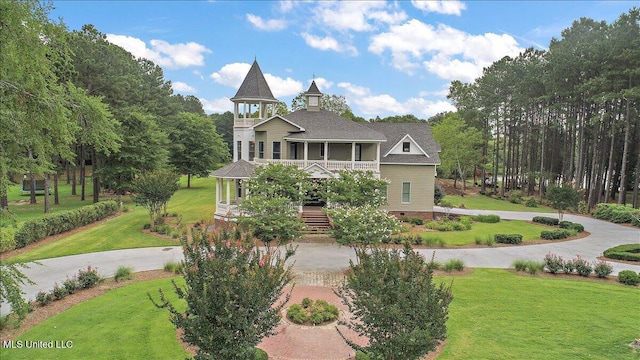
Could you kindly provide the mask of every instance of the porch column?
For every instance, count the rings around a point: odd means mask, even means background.
[[[356,148],[356,144],[357,143],[353,142],[351,144],[351,168],[352,170],[355,169],[355,162]]]
[[[215,207],[214,214],[217,214],[218,212],[218,205],[220,201],[220,186],[219,181],[220,183],[220,178],[216,178],[215,187]]]
[[[328,142],[325,141],[323,147],[324,145],[324,167],[327,168],[328,168],[328,163],[327,165],[328,157]]]
[[[229,207],[230,203],[230,195],[231,197],[230,188],[230,179],[226,179],[226,202],[227,208]]]
[[[305,169],[307,167],[308,155],[308,143],[306,140],[304,143],[304,151],[303,149],[304,154],[303,157],[304,161],[304,165]]]
[[[376,164],[377,172],[381,171],[380,170],[380,142],[377,143],[376,158]]]

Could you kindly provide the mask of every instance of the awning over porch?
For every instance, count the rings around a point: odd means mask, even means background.
[[[213,172],[210,176],[219,178],[232,179],[248,179],[253,176],[256,167],[257,166],[245,160],[241,159],[240,160],[225,166]]]

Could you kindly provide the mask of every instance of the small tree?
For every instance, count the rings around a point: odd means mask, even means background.
[[[248,180],[243,183],[250,196],[261,195],[272,197],[282,197],[290,199],[291,203],[299,204],[306,198],[307,192],[311,186],[308,173],[298,168],[294,165],[270,164],[269,165],[257,167],[253,176]]]
[[[134,194],[133,199],[135,203],[144,207],[149,211],[150,217],[150,224],[153,229],[155,223],[155,219],[159,217],[164,206],[166,212],[166,205],[175,192],[179,189],[179,177],[177,174],[164,170],[150,172],[143,173],[136,178],[133,184],[133,190]]]
[[[371,356],[371,358],[388,360],[401,359],[419,359],[437,347],[438,343],[446,338],[446,322],[448,318],[448,308],[453,298],[450,286],[433,284],[432,269],[422,256],[416,252],[407,244],[403,250],[374,248],[369,250],[356,249],[358,263],[350,262],[351,272],[346,281],[336,292],[353,315],[350,322],[346,324],[348,328],[369,339],[368,346],[359,346],[349,339],[338,329],[340,334],[350,346]]]
[[[244,226],[251,232],[253,236],[263,242],[269,248],[272,242],[279,244],[286,244],[300,237],[304,226],[303,220],[297,217],[297,208],[291,206],[291,201],[289,198],[276,196],[271,197],[263,195],[253,195],[241,202],[241,208],[244,214],[239,219],[239,223]]]
[[[7,263],[0,263],[0,303],[8,303],[11,307],[13,313],[17,315],[19,320],[23,320],[27,313],[28,313],[29,305],[23,298],[24,293],[21,286],[27,283],[35,286],[35,283],[26,277],[18,268],[28,268],[26,264],[18,263],[9,264]]]
[[[327,209],[326,212],[331,219],[333,227],[332,235],[340,245],[346,245],[356,248],[364,248],[380,244],[393,233],[399,231],[401,225],[394,216],[388,214],[386,211],[373,206],[351,207],[353,206],[344,206],[334,209]]]
[[[338,178],[327,179],[324,191],[327,200],[333,203],[337,203],[342,205],[359,206],[369,205],[374,207],[378,207],[387,203],[386,194],[385,190],[389,183],[387,180],[376,178],[370,170],[366,172],[353,170],[340,171]]]
[[[546,194],[546,198],[550,203],[551,207],[558,210],[559,217],[559,221],[563,221],[563,214],[566,210],[577,207],[579,200],[579,195],[577,191],[572,187],[568,185],[563,186],[553,186],[549,187]]]
[[[274,329],[280,321],[280,312],[290,297],[290,291],[281,302],[277,302],[290,279],[290,266],[285,268],[285,261],[293,252],[288,250],[285,256],[281,256],[279,250],[263,253],[238,231],[232,235],[224,229],[220,234],[210,237],[202,231],[194,231],[192,243],[184,235],[182,242],[185,259],[183,273],[186,284],[181,287],[174,282],[174,289],[179,298],[187,301],[187,309],[185,313],[180,312],[167,300],[163,291],[159,289],[160,303],[149,297],[156,306],[169,309],[172,323],[184,331],[183,340],[198,347],[195,359],[214,359],[245,360],[254,358],[254,348],[265,337],[275,334]]]

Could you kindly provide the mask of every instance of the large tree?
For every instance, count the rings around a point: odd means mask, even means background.
[[[320,100],[320,104],[321,108],[335,113],[341,116],[346,113],[351,113],[352,115],[351,109],[346,99],[343,95],[327,94],[323,93]],[[306,93],[302,92],[292,99],[291,110],[294,111],[306,108]]]
[[[192,176],[205,177],[213,170],[216,164],[225,162],[229,160],[229,154],[228,149],[223,139],[217,132],[212,120],[207,117],[190,113],[183,112],[175,116],[173,127],[169,135],[170,145],[170,162],[180,174],[187,174],[187,188],[190,188]]]
[[[233,143],[234,145],[233,136],[234,116],[232,112],[227,111],[227,112],[220,114],[213,114],[209,115],[213,122],[216,128],[217,133],[221,135],[222,139],[224,140],[227,145],[229,154],[233,154]]]
[[[453,298],[450,286],[434,284],[432,269],[422,256],[407,245],[403,250],[377,248],[356,250],[357,262],[350,261],[350,271],[346,281],[338,290],[338,294],[353,315],[347,326],[358,334],[368,338],[369,342],[365,347],[355,343],[338,330],[350,346],[357,350],[363,351],[373,359],[396,360],[420,359],[436,348],[439,342],[445,340],[449,305]]]
[[[237,231],[232,234],[225,230],[212,236],[200,231],[195,231],[191,240],[185,235],[182,240],[184,259],[183,275],[185,280],[185,286],[178,286],[174,281],[174,289],[179,298],[187,301],[187,312],[180,311],[168,300],[160,289],[160,304],[151,299],[157,306],[166,308],[170,311],[172,323],[178,328],[183,330],[182,340],[197,347],[196,359],[216,359],[239,360],[254,359],[255,347],[265,337],[272,335],[281,318],[280,312],[290,297],[290,291],[280,300],[286,286],[291,279],[290,266],[286,266],[285,262],[292,252],[288,251],[283,255],[277,250],[265,253]]]

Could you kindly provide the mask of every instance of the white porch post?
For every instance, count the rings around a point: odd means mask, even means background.
[[[351,168],[352,170],[355,169],[355,162],[356,148],[356,144],[357,143],[353,142],[351,144]]]
[[[323,147],[324,145],[324,165],[326,169],[328,166],[328,142],[325,141]]]
[[[381,171],[380,170],[380,142],[377,143],[376,158],[376,162],[377,172]]]
[[[230,189],[230,179],[226,179],[226,204],[228,208],[230,204],[230,194],[231,196]]]
[[[304,143],[304,153],[303,157],[304,161],[304,165],[305,169],[307,167],[308,155],[308,143],[306,140]]]
[[[218,212],[218,205],[220,202],[220,186],[219,181],[220,183],[220,178],[216,178],[215,189],[215,197],[216,195],[215,202],[215,207],[214,214],[217,214]]]

